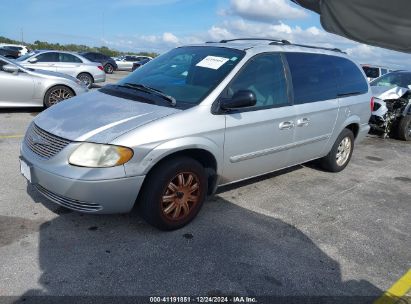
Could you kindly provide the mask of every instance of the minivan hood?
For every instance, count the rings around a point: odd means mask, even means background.
[[[34,122],[37,126],[46,131],[57,136],[73,141],[86,141],[100,143],[109,143],[119,136],[147,123],[181,111],[174,108],[164,107],[135,101],[117,97],[102,93],[98,91],[94,91],[80,96],[69,99],[51,107],[43,112],[35,118]]]

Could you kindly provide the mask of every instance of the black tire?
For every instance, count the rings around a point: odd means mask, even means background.
[[[396,127],[396,131],[397,138],[402,140],[409,141],[411,140],[411,115],[407,115],[403,117],[402,117]]]
[[[320,160],[320,165],[326,170],[332,172],[339,172],[345,169],[349,162],[352,156],[354,145],[354,136],[352,131],[348,129],[344,129],[340,134],[334,144],[331,150],[328,155],[321,159]],[[342,155],[339,150],[341,147],[340,145],[344,146],[344,141],[349,140],[350,145],[348,154],[344,154],[344,158],[343,156],[342,159],[338,158],[338,154]]]
[[[92,76],[88,73],[79,73],[81,74],[77,75],[77,79],[78,79],[82,81],[86,84],[88,88],[91,88],[94,82],[94,80]]]
[[[59,85],[58,85],[49,89],[46,93],[44,99],[44,105],[47,109],[48,108],[62,101],[72,97],[75,96],[74,91],[69,88],[65,86]]]
[[[113,74],[114,70],[114,66],[112,64],[108,63],[104,66],[104,69],[105,73],[109,74]]]
[[[198,213],[201,208],[206,196],[208,184],[206,172],[202,165],[194,159],[186,157],[179,157],[164,161],[155,167],[148,175],[145,181],[139,198],[138,205],[141,215],[147,222],[161,230],[173,230],[181,228],[190,222]],[[188,186],[181,187],[180,179]],[[190,174],[192,174],[192,182],[188,184],[190,180]],[[188,199],[192,197],[197,201]],[[179,178],[183,175],[182,179]],[[173,217],[177,214],[176,218]]]

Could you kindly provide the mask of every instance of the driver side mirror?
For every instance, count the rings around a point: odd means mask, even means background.
[[[256,105],[257,100],[255,95],[253,91],[249,90],[239,90],[229,99],[223,99],[220,104],[221,109],[226,110],[233,110],[241,108],[251,107]]]
[[[28,61],[28,62],[33,64],[39,61],[38,60],[36,57],[32,57],[34,58],[30,58]]]
[[[17,74],[19,72],[19,68],[16,66],[11,64],[7,64],[3,66],[3,70],[6,72],[14,74]]]

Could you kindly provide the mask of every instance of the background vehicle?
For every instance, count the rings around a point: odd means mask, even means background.
[[[0,55],[5,57],[8,58],[15,59],[19,57],[19,52],[15,50],[10,49],[6,47],[0,47]]]
[[[105,82],[106,77],[103,66],[100,64],[92,62],[76,53],[59,51],[35,51],[18,58],[17,62],[21,65],[29,68],[47,70],[66,74],[81,80],[90,88],[93,83]]]
[[[143,59],[138,62],[134,62],[132,67],[132,71],[134,71],[138,68],[147,63],[152,60],[150,58],[146,58],[144,59]]]
[[[30,52],[30,49],[27,47],[23,45],[9,44],[0,44],[0,48],[3,47],[5,47],[13,50],[18,52],[19,53],[18,57],[24,55],[29,52]]]
[[[371,81],[377,78],[390,72],[392,72],[392,70],[386,67],[379,66],[373,65],[363,65],[365,64],[361,65],[363,69],[365,74],[366,74],[368,82],[369,81]]]
[[[375,97],[372,115],[370,119],[370,125],[373,131],[381,133],[384,138],[388,136],[404,140],[411,140],[411,72],[407,71],[398,71],[389,73],[378,78],[370,83],[373,94]]]
[[[35,70],[26,68],[12,61],[0,56],[0,108],[9,107],[49,107],[65,99],[87,92],[85,85],[79,80],[64,74],[54,72]]]
[[[116,70],[117,70],[117,65],[114,59],[110,57],[100,53],[92,52],[81,52],[83,53],[78,53],[82,56],[93,62],[96,62],[101,63],[102,67],[103,66],[106,73],[111,74]]]
[[[108,85],[97,91],[76,98],[75,102],[59,104],[37,116],[28,131],[21,150],[23,174],[30,180],[31,173],[36,177],[36,187],[40,193],[57,203],[74,210],[92,213],[121,213],[130,211],[136,202],[145,220],[161,229],[177,229],[187,224],[197,215],[207,195],[212,193],[220,186],[271,172],[319,158],[322,166],[332,172],[339,172],[349,164],[355,142],[362,140],[369,130],[371,96],[368,84],[360,67],[339,51],[310,46],[295,45],[283,40],[251,41],[241,43],[224,41],[177,48],[138,69],[115,85]],[[29,144],[32,135],[44,132],[49,137],[64,140],[64,147],[45,152],[32,149]],[[48,172],[38,178],[37,171]]]
[[[133,66],[133,63],[138,62],[142,60],[149,59],[151,60],[152,58],[148,56],[142,56],[130,55],[126,55],[118,58],[117,57],[116,63],[118,67],[118,70],[126,70],[131,71]]]

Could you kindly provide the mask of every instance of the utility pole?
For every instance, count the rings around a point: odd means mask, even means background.
[[[24,35],[23,28],[21,28],[21,42],[23,45],[24,41]]]

